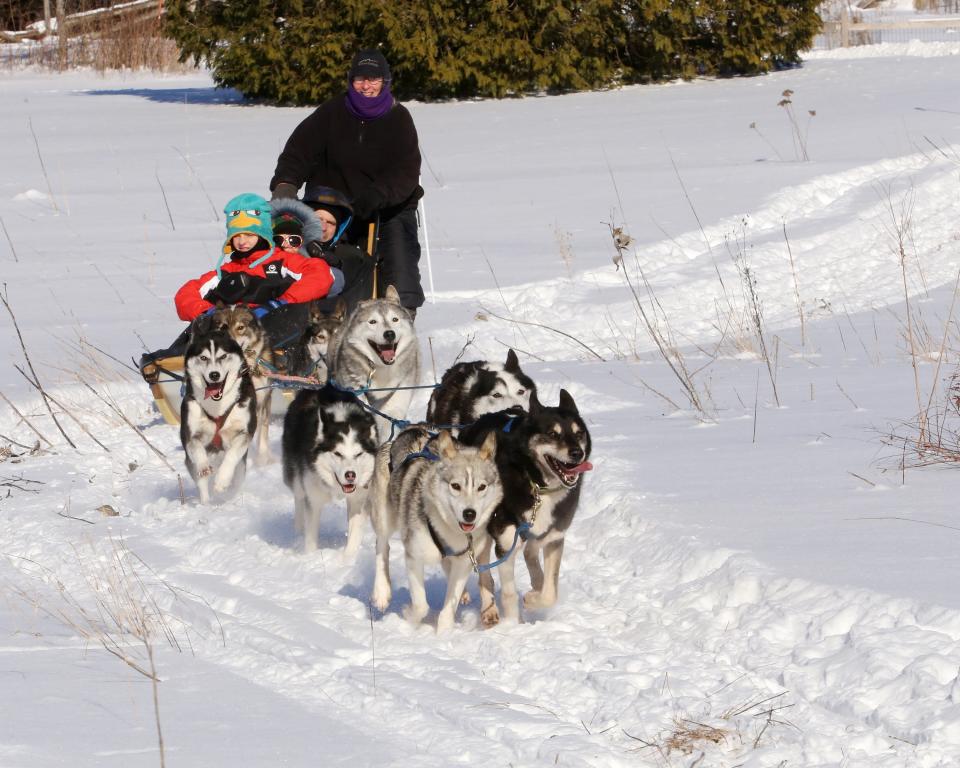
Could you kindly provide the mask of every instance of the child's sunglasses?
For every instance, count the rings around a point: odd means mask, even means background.
[[[280,234],[273,237],[274,244],[278,247],[284,247],[288,246],[295,248],[299,248],[303,242],[303,238],[299,235],[286,235]]]

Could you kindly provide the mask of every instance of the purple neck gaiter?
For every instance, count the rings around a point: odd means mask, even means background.
[[[388,83],[385,83],[379,95],[375,97],[366,97],[354,90],[352,86],[348,86],[345,102],[349,111],[358,118],[368,120],[379,118],[385,115],[392,108],[394,101]]]

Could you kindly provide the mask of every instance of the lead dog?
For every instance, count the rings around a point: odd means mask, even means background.
[[[185,356],[185,392],[181,406],[180,438],[186,454],[186,466],[198,489],[201,504],[209,502],[209,479],[213,474],[213,491],[218,492],[239,488],[245,476],[247,451],[257,425],[256,401],[254,387],[239,344],[227,332],[198,329],[191,337]]]
[[[472,423],[483,414],[514,408],[523,411],[528,410],[531,399],[537,394],[534,381],[521,370],[516,353],[510,348],[503,364],[484,361],[463,362],[455,364],[445,372],[438,387],[431,395],[427,411],[427,421],[438,428]]]
[[[377,446],[375,420],[360,404],[355,396],[328,386],[321,390],[300,390],[285,414],[282,443],[284,483],[293,491],[295,504],[295,528],[304,533],[304,547],[306,552],[316,551],[321,512],[324,506],[338,499],[346,500],[348,519],[348,534],[343,558],[349,562],[355,557],[362,537],[364,502],[372,477]]]
[[[257,405],[256,461],[259,465],[270,461],[269,436],[272,390],[269,379],[264,375],[264,368],[271,369],[273,361],[272,350],[269,345],[268,338],[259,321],[250,308],[244,305],[221,306],[212,314],[211,325],[213,329],[226,331],[240,346],[255,389]]]
[[[487,439],[492,432],[498,433],[497,465],[503,486],[503,498],[494,511],[488,526],[497,557],[508,558],[498,568],[501,585],[501,603],[505,618],[519,621],[519,603],[515,580],[515,558],[522,550],[533,588],[524,597],[524,608],[534,610],[551,606],[557,601],[559,572],[566,533],[575,515],[582,486],[582,473],[590,470],[591,438],[574,401],[566,390],[561,390],[558,407],[545,407],[532,397],[529,413],[517,415],[504,412],[484,416],[477,422],[461,431],[460,440],[467,444],[476,445]],[[494,584],[489,570],[480,575],[481,618],[485,626],[494,626],[500,618],[493,592]]]
[[[416,385],[419,377],[419,347],[411,316],[400,303],[399,295],[393,286],[388,286],[384,298],[361,301],[354,308],[335,338],[329,355],[332,377],[340,386],[355,390],[367,387],[377,391],[365,392],[364,396],[370,405],[393,419],[404,419],[412,397],[412,389],[406,388]],[[377,425],[381,443],[389,438],[393,427],[387,419],[377,418]]]
[[[436,622],[438,632],[454,625],[456,609],[477,556],[490,546],[486,526],[493,510],[501,500],[502,491],[496,464],[496,434],[488,434],[478,448],[461,446],[447,431],[441,431],[433,444],[425,429],[412,427],[403,431],[393,443],[382,446],[378,452],[374,483],[368,498],[368,507],[377,538],[375,580],[371,598],[374,606],[382,612],[388,607],[392,593],[389,572],[389,538],[398,530],[403,542],[412,605],[404,612],[409,620],[419,624],[429,611],[424,584],[424,565],[441,563],[447,578],[446,596]]]

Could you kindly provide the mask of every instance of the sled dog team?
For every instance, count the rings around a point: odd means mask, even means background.
[[[403,543],[411,600],[405,615],[417,623],[428,614],[423,567],[440,563],[447,577],[446,597],[436,623],[439,630],[453,626],[457,605],[470,599],[464,588],[472,570],[479,574],[482,623],[493,627],[502,616],[515,621],[521,616],[513,565],[522,552],[533,588],[522,598],[525,609],[534,610],[555,604],[565,535],[576,512],[584,472],[590,470],[590,435],[572,397],[562,389],[557,407],[541,405],[534,382],[524,374],[512,349],[503,364],[481,361],[455,363],[444,375],[430,397],[425,422],[403,428],[419,376],[419,346],[412,317],[391,285],[381,298],[361,300],[348,312],[342,302],[330,314],[308,304],[308,325],[286,358],[286,372],[326,384],[300,389],[285,414],[282,439],[283,479],[294,495],[294,523],[308,553],[317,549],[321,510],[331,502],[346,500],[348,519],[345,558],[354,559],[368,517],[376,533],[376,568],[371,603],[384,612],[393,597],[388,563],[390,540],[397,533]],[[180,430],[187,468],[205,505],[215,493],[236,493],[244,481],[248,448],[255,441],[257,461],[269,461],[270,372],[276,370],[268,337],[256,307],[218,303],[194,320],[184,358],[184,386]],[[501,577],[500,608],[494,598],[493,570]]]

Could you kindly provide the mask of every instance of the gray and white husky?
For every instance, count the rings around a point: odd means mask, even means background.
[[[417,385],[419,377],[419,347],[412,319],[408,311],[401,305],[399,296],[394,286],[388,286],[384,298],[360,301],[354,308],[335,337],[329,356],[332,377],[340,386],[355,389],[368,386],[378,391],[367,392],[364,396],[371,406],[393,418],[404,419],[414,390],[399,388]],[[391,435],[391,423],[385,419],[377,418],[377,425],[381,443]]]
[[[257,407],[257,431],[255,438],[257,449],[255,458],[258,465],[270,462],[269,437],[272,390],[269,379],[264,374],[261,362],[272,365],[273,358],[267,335],[258,319],[250,308],[244,305],[220,306],[212,315],[210,325],[212,329],[225,331],[240,345],[255,388]]]
[[[412,605],[404,613],[414,623],[421,622],[429,611],[424,584],[424,565],[441,563],[447,578],[446,596],[436,622],[438,631],[453,627],[456,610],[471,570],[477,562],[477,556],[489,548],[487,526],[491,513],[501,500],[502,490],[496,464],[496,434],[490,433],[478,448],[462,446],[445,430],[431,443],[429,432],[420,427],[410,427],[378,451],[374,481],[368,500],[368,507],[376,536],[376,570],[371,603],[382,612],[390,603],[392,592],[389,571],[389,539],[398,530],[403,542]]]
[[[584,472],[590,471],[591,437],[572,397],[566,390],[561,390],[558,407],[543,407],[535,397],[531,400],[529,413],[515,414],[504,412],[486,415],[461,431],[460,438],[465,444],[480,445],[493,433],[498,434],[497,463],[504,494],[492,515],[488,527],[498,557],[509,556],[497,569],[501,584],[501,604],[506,618],[519,621],[519,604],[514,567],[516,556],[522,550],[533,589],[524,596],[523,605],[528,610],[547,608],[556,602],[559,592],[559,573],[565,538],[577,510]],[[481,618],[485,626],[495,625],[500,618],[494,598],[491,571],[480,576]]]
[[[375,422],[372,415],[362,407],[355,396],[328,386],[320,390],[300,390],[285,414],[282,443],[283,451],[283,479],[294,493],[296,530],[303,533],[305,552],[317,550],[320,516],[324,506],[340,499],[346,500],[348,516],[348,536],[343,558],[349,562],[355,557],[362,537],[364,514],[363,504],[372,478],[377,447]]]
[[[427,421],[438,428],[470,424],[484,414],[513,409],[527,412],[532,397],[536,396],[536,387],[532,379],[521,370],[516,353],[510,348],[503,364],[486,361],[461,362],[454,365],[445,372],[438,387],[431,395],[427,410]]]
[[[239,344],[225,331],[198,330],[192,336],[185,354],[185,392],[181,406],[180,438],[186,454],[186,466],[198,489],[201,504],[208,503],[210,496],[209,481],[213,475],[213,491],[218,493],[239,488],[245,476],[247,451],[257,425],[257,416],[254,386]]]

